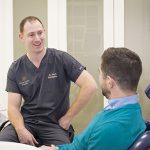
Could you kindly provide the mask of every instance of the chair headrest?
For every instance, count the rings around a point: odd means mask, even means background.
[[[149,84],[145,90],[145,93],[148,98],[150,99],[150,86]]]
[[[146,127],[146,131],[150,130],[150,121],[148,119],[146,122],[145,120]]]
[[[150,131],[146,131],[140,135],[134,143],[129,149],[130,150],[148,150],[146,149],[150,148]]]

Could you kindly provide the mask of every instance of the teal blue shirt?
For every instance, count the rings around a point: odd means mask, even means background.
[[[59,145],[58,146],[60,150],[127,150],[128,148],[135,140],[145,129],[145,125],[144,121],[142,117],[141,109],[139,104],[137,95],[128,97],[124,98],[118,99],[113,99],[108,106],[98,113],[92,121],[85,130],[81,133],[75,136],[73,143],[69,144]]]

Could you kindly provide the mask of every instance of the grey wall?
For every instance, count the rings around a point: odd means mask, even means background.
[[[14,40],[14,59],[16,59],[20,56],[26,52],[26,51],[23,45],[19,39],[19,25],[22,19],[27,16],[35,16],[40,18],[44,25],[47,32],[47,0],[13,0],[13,24],[14,36],[13,34]]]
[[[87,70],[91,73],[98,83],[98,68],[100,61],[100,55],[102,54],[103,48],[103,5],[102,0],[68,0],[67,3],[67,41],[68,45],[67,46],[68,52],[72,55],[84,65],[85,65]],[[101,92],[97,92],[95,96],[85,107],[77,116],[74,120],[73,123],[76,133],[77,133],[83,130],[95,115],[103,106],[103,96],[99,93]],[[72,85],[70,99],[73,100],[78,91],[76,87],[77,86]]]
[[[139,85],[138,90],[140,98],[140,102],[142,106],[143,111],[143,115],[145,119],[150,119],[150,100],[145,96],[144,91],[146,87],[150,84],[150,43],[150,0],[125,0],[125,46],[133,50],[139,54],[143,63],[143,71],[141,79]]]

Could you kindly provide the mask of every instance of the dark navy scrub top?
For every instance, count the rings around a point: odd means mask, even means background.
[[[24,103],[21,108],[21,112],[25,120],[31,119],[35,119],[41,120],[47,122],[57,122],[59,118],[65,114],[69,107],[69,99],[70,85],[70,81],[75,82],[81,73],[85,68],[80,63],[67,53],[54,49],[47,48],[46,53],[41,62],[41,63],[38,69],[28,58],[27,55],[24,55],[17,60],[13,62],[9,69],[7,77],[7,82],[6,91],[11,92],[18,93],[22,95],[24,99]]]

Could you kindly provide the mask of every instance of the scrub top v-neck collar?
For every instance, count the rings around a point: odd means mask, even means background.
[[[36,71],[40,70],[41,67],[46,63],[46,59],[48,54],[48,50],[46,48],[46,52],[40,63],[39,67],[36,67],[28,57],[26,53],[25,57],[27,66],[29,66],[29,68],[35,70]]]

